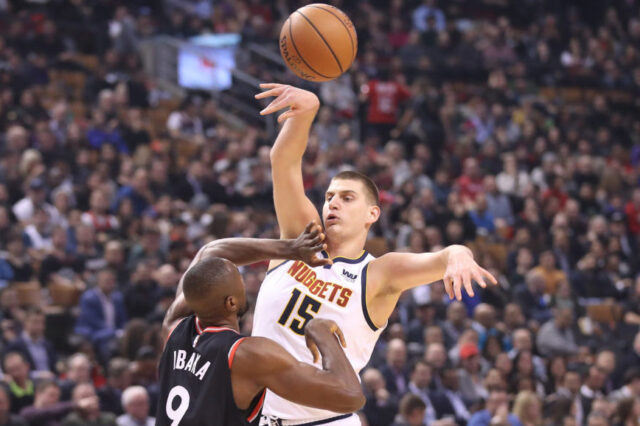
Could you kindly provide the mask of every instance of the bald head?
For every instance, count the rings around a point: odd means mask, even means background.
[[[198,262],[185,273],[183,283],[183,289],[186,302],[201,320],[210,320],[224,318],[234,315],[241,316],[246,310],[246,298],[242,278],[236,266],[231,262],[225,259],[217,257],[209,257]]]

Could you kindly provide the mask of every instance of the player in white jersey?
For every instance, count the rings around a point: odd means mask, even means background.
[[[461,299],[462,287],[473,297],[472,280],[485,287],[485,278],[495,284],[495,278],[476,263],[470,250],[463,246],[455,245],[433,253],[391,253],[375,258],[363,250],[369,229],[379,218],[378,191],[372,180],[356,172],[342,172],[333,178],[327,190],[322,212],[327,248],[323,255],[333,259],[333,264],[312,268],[298,262],[271,261],[268,274],[260,290],[254,315],[253,335],[268,337],[278,342],[301,361],[311,362],[302,333],[305,324],[314,317],[333,319],[343,331],[347,342],[346,353],[356,372],[360,371],[368,361],[377,340],[403,291],[443,279],[449,297]],[[278,119],[283,126],[271,151],[275,208],[282,238],[292,238],[298,235],[310,221],[321,221],[317,210],[305,194],[302,177],[302,158],[306,148],[310,128],[319,107],[319,100],[313,93],[290,86],[278,84],[262,84],[263,92],[255,96],[259,99],[277,97],[260,113],[264,115],[288,108]],[[360,425],[357,415],[343,415],[293,404],[268,392],[264,405],[261,424],[302,425]]]

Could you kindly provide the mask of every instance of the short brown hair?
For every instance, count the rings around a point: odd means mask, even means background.
[[[379,205],[379,191],[377,186],[372,179],[365,175],[361,173],[354,171],[343,171],[335,175],[332,180],[340,179],[345,180],[353,180],[360,181],[364,186],[368,197],[373,204]]]
[[[411,393],[407,393],[401,400],[399,406],[399,410],[402,415],[406,418],[412,414],[417,410],[421,410],[426,409],[426,405],[421,398],[416,395]]]

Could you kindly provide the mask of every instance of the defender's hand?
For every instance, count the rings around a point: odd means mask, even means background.
[[[469,296],[473,297],[474,293],[471,280],[475,280],[484,289],[487,285],[484,278],[488,278],[492,284],[497,284],[497,281],[493,275],[483,268],[478,265],[473,258],[471,251],[465,248],[449,254],[448,258],[447,267],[443,279],[446,291],[451,299],[455,297],[458,301],[462,299],[462,287],[464,287]]]
[[[313,355],[315,364],[320,358],[320,354],[317,343],[324,341],[335,336],[339,341],[342,347],[346,347],[346,343],[342,331],[334,321],[330,320],[314,318],[304,327],[306,345]]]
[[[267,115],[288,107],[289,109],[278,117],[278,123],[282,123],[288,118],[302,115],[306,113],[316,113],[319,107],[320,103],[317,96],[311,92],[302,89],[287,85],[275,83],[264,83],[259,86],[267,91],[255,95],[255,99],[263,99],[274,96],[276,97],[267,107],[260,112],[261,115]]]
[[[332,260],[328,258],[323,258],[317,255],[321,250],[326,250],[327,246],[324,242],[325,236],[320,225],[313,221],[308,223],[305,229],[295,240],[291,240],[291,247],[297,260],[301,260],[311,267],[323,266],[332,264]]]

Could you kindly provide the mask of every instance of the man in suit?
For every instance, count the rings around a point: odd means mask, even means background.
[[[386,360],[386,364],[381,368],[381,372],[386,382],[386,388],[390,393],[399,398],[407,391],[408,380],[406,368],[407,358],[407,349],[406,344],[402,339],[395,338],[390,341],[387,348]]]
[[[425,412],[424,423],[428,425],[432,424],[435,420],[446,416],[455,417],[455,410],[447,398],[443,394],[429,389],[429,385],[432,378],[432,369],[430,365],[423,360],[419,359],[414,363],[412,368],[408,390],[420,398],[425,404]]]
[[[54,349],[52,343],[44,338],[45,324],[45,316],[42,310],[38,308],[28,310],[24,323],[23,331],[19,337],[8,345],[7,351],[20,352],[29,364],[33,372],[46,371],[55,373],[57,357]]]
[[[112,341],[121,334],[126,320],[126,316],[122,294],[116,290],[116,273],[110,269],[103,269],[98,272],[96,287],[86,291],[82,296],[80,302],[80,312],[75,329],[76,333],[88,339],[93,343],[100,360],[104,364],[109,358]]]

